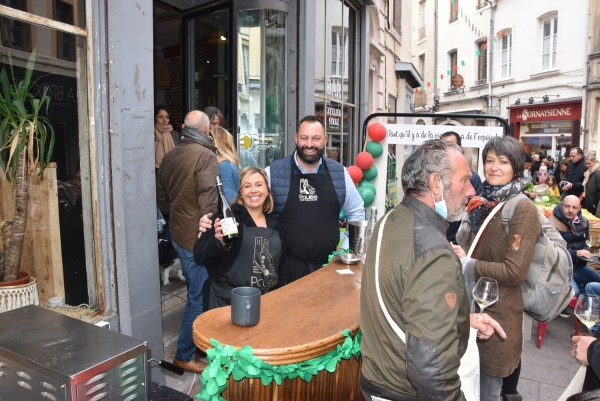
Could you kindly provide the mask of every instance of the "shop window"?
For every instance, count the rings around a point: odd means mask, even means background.
[[[26,51],[31,51],[31,29],[30,25],[24,22],[9,18],[2,17],[0,21],[2,41],[2,45],[11,48]],[[26,0],[0,0],[0,4],[22,11],[28,11]]]
[[[484,41],[476,42],[476,47],[478,51],[477,62],[477,79],[475,85],[485,84],[487,81],[487,46]]]
[[[63,60],[52,40],[67,33],[41,25],[37,19],[34,24],[1,16],[3,39],[12,42],[6,52],[11,54],[12,68],[16,79],[20,80],[25,76],[27,55],[23,53],[24,46],[13,46],[18,38],[31,38],[30,46],[37,54],[32,76],[36,83],[31,94],[38,99],[43,93],[50,97],[49,107],[41,110],[40,115],[49,119],[55,134],[51,164],[44,172],[43,187],[57,187],[57,195],[45,197],[29,206],[43,217],[28,221],[28,230],[35,234],[35,250],[23,248],[24,253],[29,253],[33,257],[21,259],[21,269],[30,272],[37,279],[41,303],[47,302],[49,296],[65,297],[67,304],[75,306],[86,303],[92,310],[100,306],[94,253],[93,222],[90,181],[90,170],[94,167],[89,164],[88,100],[86,41],[85,36],[73,35],[66,41],[70,49],[64,49],[62,56],[69,55]],[[57,17],[63,18],[69,7],[63,7],[57,0]],[[13,7],[26,4],[22,1],[4,0],[3,4]],[[11,27],[12,37],[4,36],[6,27]],[[50,225],[60,230],[60,235],[49,229]],[[44,151],[48,154],[50,150],[49,140]],[[30,190],[29,202],[35,201]],[[2,58],[2,63],[7,63],[9,58]],[[1,222],[9,216],[0,216]],[[0,193],[8,193],[1,188]],[[76,53],[75,48],[83,49]]]
[[[400,33],[401,32],[401,28],[402,6],[402,0],[394,0],[394,4],[393,23],[395,30]]]
[[[558,17],[552,17],[544,20],[542,23],[542,70],[546,70],[556,68],[557,63],[557,45],[558,23]]]
[[[506,30],[501,42],[501,78],[508,78],[512,76],[512,32],[506,32]]]
[[[339,29],[332,29],[331,40],[331,76],[340,76],[347,77],[347,72],[346,68],[347,62],[347,35],[344,31],[343,38],[342,37],[342,31]]]
[[[456,0],[449,0],[450,8],[450,16],[449,23],[451,23],[457,21],[458,17],[458,13],[457,2]]]

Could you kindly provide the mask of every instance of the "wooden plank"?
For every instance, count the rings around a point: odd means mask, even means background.
[[[363,264],[345,265],[335,261],[326,266],[280,289],[268,293],[261,298],[261,314],[259,323],[252,327],[238,327],[231,322],[231,307],[227,306],[211,310],[200,315],[193,324],[194,341],[198,347],[204,350],[213,346],[209,343],[211,338],[235,348],[251,345],[255,356],[273,365],[282,365],[315,358],[328,352],[346,340],[341,331],[350,330],[355,334],[360,324],[360,285],[356,280],[362,277]],[[342,275],[335,271],[340,270],[349,268],[356,274]]]
[[[30,273],[37,279],[40,302],[45,302],[53,296],[64,296],[64,286],[60,236],[56,168],[54,163],[50,163],[44,172],[44,177],[42,181],[36,176],[30,178],[28,213],[25,236],[21,258],[20,270]],[[3,174],[0,178],[0,194],[2,201],[0,207],[0,221],[12,220],[14,213],[14,200],[12,183],[6,181]],[[4,247],[4,239],[0,235],[0,247]]]

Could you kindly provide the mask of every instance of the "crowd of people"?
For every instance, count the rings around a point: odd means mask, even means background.
[[[365,400],[471,400],[470,381],[460,369],[462,357],[475,351],[479,356],[477,399],[484,401],[522,401],[517,389],[521,365],[523,308],[520,286],[527,276],[540,231],[537,209],[532,201],[519,202],[507,229],[499,218],[487,223],[485,219],[498,204],[524,192],[533,200],[538,194],[524,189],[527,182],[548,186],[548,193],[561,199],[551,220],[568,245],[574,264],[573,287],[579,292],[600,293],[600,275],[585,262],[591,257],[587,243],[590,227],[580,211],[582,206],[595,215],[600,197],[600,175],[595,154],[585,155],[579,147],[570,148],[566,158],[558,163],[543,154],[526,155],[520,142],[510,137],[493,137],[483,148],[484,181],[472,170],[463,154],[460,135],[448,131],[441,139],[426,141],[405,160],[402,170],[403,199],[376,228],[374,236],[382,235],[379,251],[372,250],[377,242],[372,240],[364,267],[361,290],[362,370],[360,384]],[[173,131],[166,108],[157,109],[155,131],[157,205],[169,222],[170,236],[181,262],[189,294],[173,364],[194,372],[202,372],[206,366],[192,340],[192,323],[199,314],[231,303],[231,289],[242,286],[256,287],[263,293],[282,287],[319,269],[338,246],[340,210],[351,220],[365,220],[364,203],[344,166],[324,155],[328,137],[320,120],[309,115],[298,122],[293,155],[272,162],[268,167],[249,166],[242,169],[232,135],[222,127],[223,115],[215,107],[188,112],[180,133]],[[586,390],[600,387],[600,350],[595,339],[574,336],[572,356],[593,369]],[[217,208],[216,176],[220,176],[226,198],[230,202],[238,224],[238,239],[225,243]],[[500,299],[483,313],[474,305],[472,291],[474,283],[481,277],[496,279]],[[314,230],[314,221],[319,221],[319,230]]]

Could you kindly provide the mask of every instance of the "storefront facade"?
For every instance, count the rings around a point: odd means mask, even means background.
[[[544,153],[558,160],[564,156],[566,150],[572,146],[581,146],[580,130],[582,102],[580,97],[571,99],[539,104],[513,105],[509,107],[509,119],[511,130],[515,137],[521,141],[527,153],[538,152]]]
[[[79,222],[78,234],[61,229],[61,238],[71,238],[77,242],[79,258],[76,262],[82,268],[87,289],[86,302],[94,312],[91,320],[108,320],[112,329],[148,341],[152,358],[162,358],[161,300],[156,241],[155,177],[153,135],[155,98],[156,50],[153,25],[153,0],[126,2],[114,0],[1,0],[0,8],[2,63],[7,63],[7,54],[11,54],[17,75],[21,73],[29,54],[37,52],[36,74],[40,76],[40,84],[53,97],[48,114],[58,137],[54,151],[58,181],[71,184],[80,173]],[[368,31],[367,7],[372,1],[308,0],[168,1],[177,11],[181,27],[181,63],[179,72],[170,82],[177,81],[181,89],[181,115],[192,109],[216,106],[222,110],[230,130],[238,139],[242,163],[266,166],[271,161],[293,153],[297,120],[312,113],[321,118],[329,135],[328,153],[348,166],[360,148],[360,125],[367,115],[368,93]],[[72,251],[74,242],[67,242],[63,248],[65,256]],[[160,381],[160,369],[151,369],[152,378]],[[66,296],[59,288],[53,296]]]

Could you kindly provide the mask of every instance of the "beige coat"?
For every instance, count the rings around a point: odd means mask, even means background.
[[[481,371],[488,376],[497,377],[508,377],[518,365],[521,356],[523,339],[522,332],[522,321],[523,317],[521,285],[526,279],[533,256],[535,245],[539,237],[541,228],[539,222],[537,209],[531,201],[520,201],[510,222],[508,237],[502,223],[501,210],[496,215],[481,238],[478,245],[473,254],[473,258],[477,260],[475,264],[475,281],[482,277],[490,277],[498,281],[499,287],[499,300],[493,305],[485,309],[485,312],[500,323],[507,335],[505,341],[496,334],[487,341],[478,341],[480,355]]]

